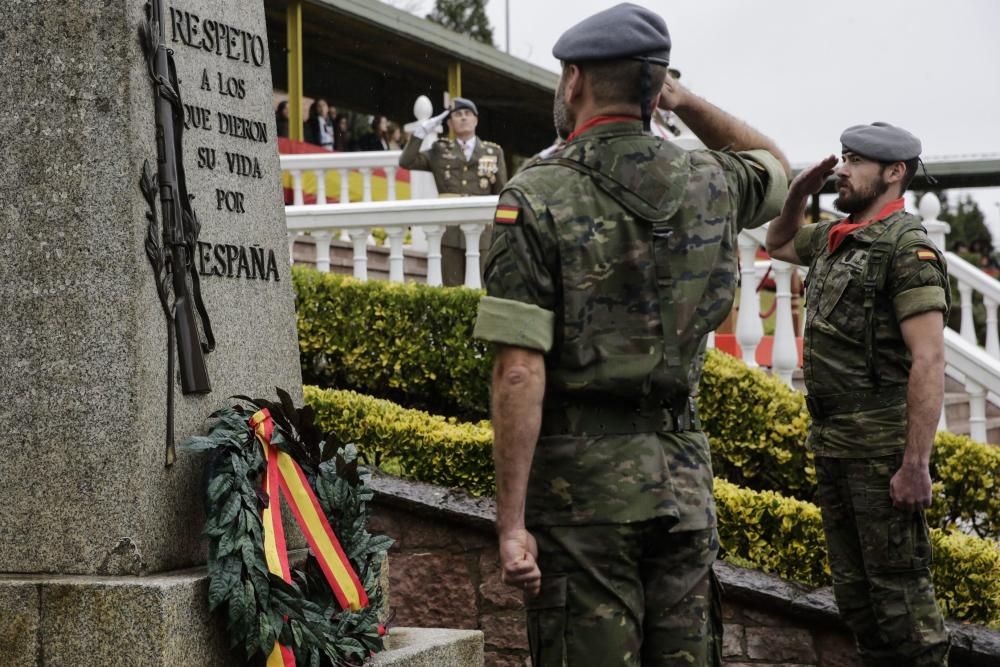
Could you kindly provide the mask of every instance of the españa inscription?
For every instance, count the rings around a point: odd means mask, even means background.
[[[0,89],[12,91],[0,120],[4,156],[0,163],[0,307],[5,323],[0,329],[0,420],[9,427],[0,472],[8,500],[0,508],[0,550],[0,638],[7,664],[68,667],[80,664],[215,667],[226,664],[224,641],[209,621],[203,571],[193,568],[205,562],[202,500],[205,457],[183,453],[169,469],[163,465],[168,328],[146,252],[148,204],[138,183],[147,159],[155,175],[158,151],[154,91],[139,34],[147,16],[144,0],[85,2],[32,0],[0,14]],[[185,107],[176,125],[185,127],[180,154],[201,232],[185,260],[198,277],[217,347],[204,357],[212,393],[181,394],[181,379],[174,373],[176,440],[204,431],[206,417],[237,394],[268,396],[280,385],[301,402],[301,379],[273,117],[269,46],[262,0],[162,0],[165,44],[173,51],[182,103],[206,110],[209,129],[194,128]],[[192,333],[206,343],[204,323],[196,318]],[[215,164],[199,166],[199,155]]]

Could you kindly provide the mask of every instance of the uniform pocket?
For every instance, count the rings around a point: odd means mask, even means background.
[[[542,576],[540,593],[526,601],[528,634],[532,667],[564,667],[567,663],[566,638],[566,615],[567,575]]]
[[[861,276],[845,267],[836,266],[831,272],[819,296],[818,315],[842,334],[853,340],[862,340],[864,332],[864,310],[863,291],[861,285]]]

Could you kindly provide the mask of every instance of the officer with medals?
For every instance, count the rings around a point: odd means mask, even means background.
[[[782,214],[768,226],[767,247],[773,258],[809,266],[803,368],[812,423],[807,443],[814,453],[817,479],[817,503],[821,507],[835,594],[841,616],[853,632],[864,665],[945,666],[950,641],[935,599],[930,573],[931,547],[923,511],[931,504],[930,456],[943,402],[944,380],[943,329],[951,303],[946,263],[916,216],[906,213],[902,197],[918,168],[921,142],[906,130],[884,123],[849,127],[841,136],[842,164],[833,155],[802,172],[792,183]],[[820,191],[830,174],[837,178],[837,209],[849,215],[846,219],[803,225],[807,198]]]
[[[711,566],[719,549],[709,446],[697,420],[695,397],[707,335],[729,314],[737,282],[737,234],[777,216],[787,191],[787,162],[771,140],[666,77],[671,43],[663,18],[634,4],[621,4],[582,21],[561,36],[552,51],[563,67],[554,103],[556,130],[566,143],[521,169],[500,194],[485,272],[486,295],[480,302],[474,335],[495,345],[492,399],[499,549],[503,581],[524,590],[532,664],[536,667],[721,665],[721,606]],[[651,113],[655,105],[673,111],[711,150],[686,151],[648,132]]]
[[[417,126],[400,156],[399,165],[407,169],[429,171],[433,173],[439,194],[461,196],[498,194],[507,182],[507,176],[503,150],[498,144],[480,139],[476,134],[478,122],[478,109],[473,101],[458,96],[453,101],[451,108]],[[442,277],[445,285],[460,285],[464,284],[465,242],[464,235],[458,227],[449,227],[442,238]],[[420,150],[423,138],[440,126],[445,118],[456,139],[441,138],[425,151]],[[488,228],[481,238],[481,254],[488,246],[490,233]]]

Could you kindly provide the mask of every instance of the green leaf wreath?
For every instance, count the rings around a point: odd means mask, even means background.
[[[189,451],[211,451],[206,492],[206,524],[203,533],[209,538],[209,610],[225,607],[230,648],[243,653],[248,662],[263,664],[277,641],[293,650],[298,665],[313,667],[339,667],[360,665],[373,653],[384,649],[379,615],[386,603],[378,580],[384,556],[394,540],[386,536],[373,536],[366,531],[373,491],[365,484],[370,473],[359,465],[355,445],[339,443],[335,437],[325,438],[315,424],[311,407],[296,408],[288,394],[278,388],[279,402],[236,396],[241,403],[213,412],[209,435],[190,438],[180,446]],[[251,415],[267,407],[275,424],[271,444],[289,454],[301,467],[334,532],[368,596],[370,605],[356,612],[341,609],[311,552],[299,568],[293,562],[291,584],[268,572],[263,543],[262,511],[269,501],[261,485],[266,472],[263,452],[248,422]]]

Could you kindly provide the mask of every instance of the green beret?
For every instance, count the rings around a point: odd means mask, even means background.
[[[853,152],[870,159],[882,162],[891,162],[904,161],[919,157],[922,147],[919,139],[904,129],[882,122],[877,122],[870,125],[857,125],[847,128],[842,134],[840,138],[844,152]]]
[[[658,64],[667,65],[669,61],[671,42],[665,22],[659,15],[649,10],[631,3],[622,3],[587,18],[568,29],[558,40],[552,49],[553,56],[563,62],[574,63],[597,60],[610,60],[644,58]]]
[[[449,115],[461,109],[470,109],[478,118],[478,110],[474,102],[466,98],[460,97],[453,98]]]

